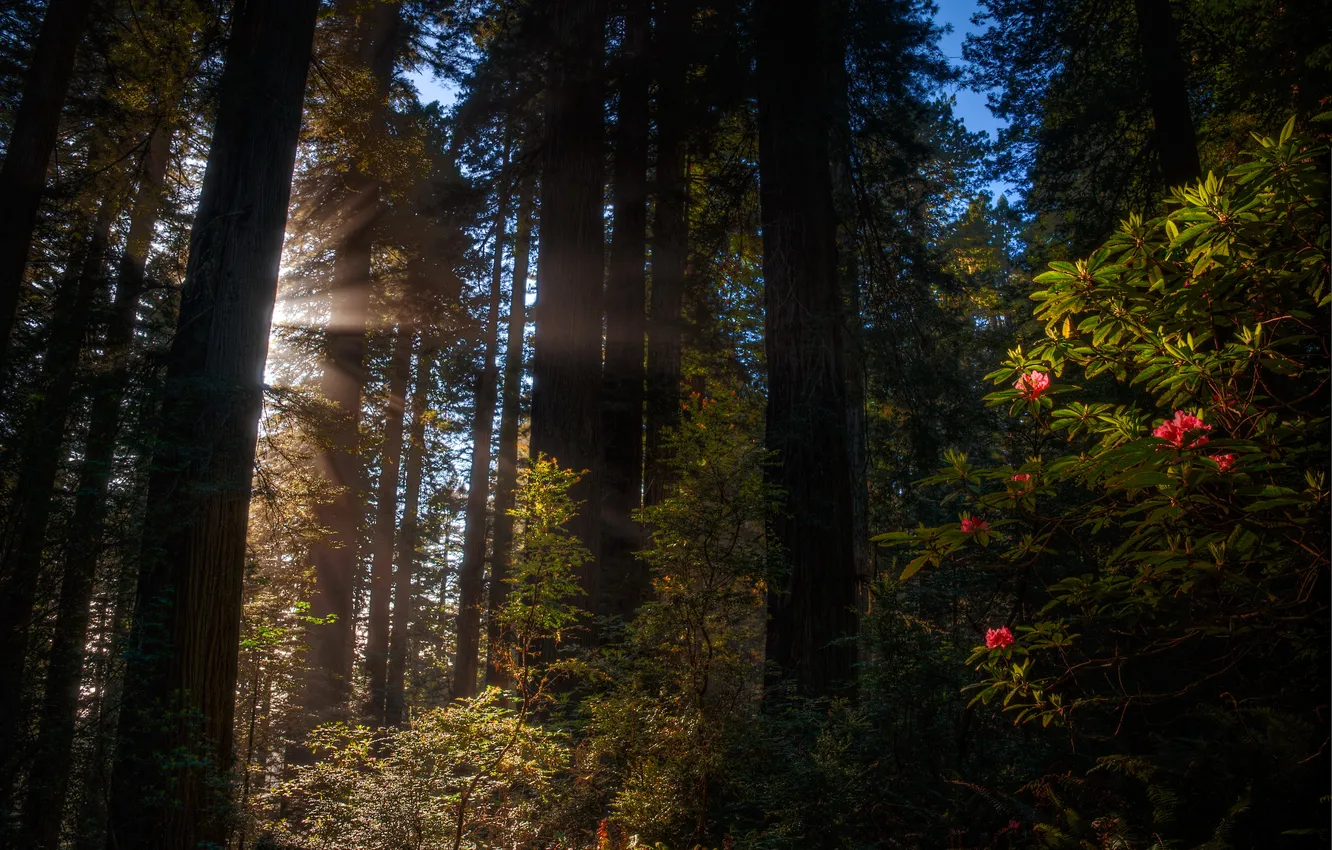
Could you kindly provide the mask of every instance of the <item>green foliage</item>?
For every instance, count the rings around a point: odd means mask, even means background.
[[[872,527],[882,529],[943,519],[933,490],[912,485],[935,468],[949,445],[972,453],[984,450],[1003,423],[983,403],[983,376],[1014,341],[1030,315],[1030,276],[1021,266],[1022,221],[1002,197],[995,203],[981,194],[939,234],[932,252],[912,263],[909,280],[873,281],[865,293],[864,310],[870,324],[865,336],[867,435],[870,446],[870,473]]]
[[[235,732],[240,780],[240,807],[246,820],[263,817],[255,808],[256,790],[264,785],[270,765],[280,761],[285,744],[280,729],[305,731],[311,725],[299,704],[274,695],[296,691],[303,681],[301,666],[310,629],[332,625],[337,616],[313,617],[307,600],[313,580],[307,557],[309,547],[327,533],[316,520],[316,509],[333,498],[336,488],[315,473],[313,439],[324,407],[313,395],[290,389],[270,389],[265,398],[266,409],[258,443],[250,511],[244,603],[240,637]]]
[[[550,698],[549,685],[578,668],[572,658],[557,659],[553,656],[586,614],[572,602],[579,596],[578,569],[591,557],[586,548],[565,527],[576,514],[576,506],[567,493],[580,477],[578,473],[560,468],[555,461],[541,456],[526,464],[521,474],[513,514],[519,523],[515,544],[516,555],[507,580],[511,586],[504,608],[499,613],[501,641],[498,651],[499,662],[520,695],[525,712]]]
[[[1000,133],[1000,165],[1025,182],[1024,205],[1037,219],[1052,258],[1068,259],[1102,242],[1130,210],[1159,212],[1165,187],[1156,159],[1154,129],[1134,1],[1126,0],[984,0],[978,5],[984,29],[970,35],[964,48],[969,85],[989,93],[990,107],[1008,124]],[[1274,127],[1292,113],[1311,116],[1332,86],[1332,21],[1328,4],[1312,0],[1170,0],[1168,5],[1186,74],[1182,82],[1188,95],[1202,166],[1222,173],[1237,161],[1252,132]]]
[[[375,732],[365,727],[331,724],[317,728],[310,741],[321,758],[316,764],[298,767],[295,777],[277,789],[292,815],[274,826],[278,834],[305,848],[483,848],[506,846],[542,846],[546,816],[558,791],[552,778],[567,765],[568,749],[561,734],[526,722],[520,713],[502,705],[500,692],[490,688],[479,697],[415,715],[408,729]]]
[[[508,580],[512,587],[500,615],[499,663],[516,691],[516,708],[505,693],[492,687],[480,696],[415,716],[407,729],[388,731],[336,723],[318,727],[310,738],[320,762],[297,768],[297,775],[275,792],[299,814],[285,818],[277,827],[309,847],[451,847],[534,846],[553,825],[556,774],[568,768],[569,752],[562,733],[531,722],[532,712],[552,699],[551,685],[579,668],[573,659],[558,657],[559,649],[586,614],[570,601],[578,595],[577,569],[589,558],[586,548],[564,528],[577,511],[567,492],[580,478],[542,455],[524,466],[516,495],[517,551]]]
[[[1019,724],[1062,727],[1090,767],[1069,791],[1079,803],[1062,803],[1052,781],[1042,778],[1027,786],[1048,813],[1042,826],[1048,846],[1145,847],[1168,839],[1207,847],[1274,846],[1280,832],[1321,823],[1326,771],[1317,772],[1326,726],[1318,705],[1327,687],[1328,242],[1326,147],[1293,134],[1293,120],[1276,139],[1264,138],[1230,174],[1175,191],[1168,214],[1147,222],[1136,216],[1086,261],[1053,263],[1034,296],[1046,334],[1028,353],[1019,347],[989,378],[1004,388],[990,394],[989,404],[1008,407],[1032,452],[998,468],[976,469],[958,453],[936,480],[953,485],[956,499],[986,524],[958,523],[883,536],[883,542],[923,550],[904,572],[955,563],[1007,578],[1014,603],[1008,619],[1019,635],[1011,646],[977,647],[968,662],[981,672],[973,703],[1000,705]]]
[[[666,436],[667,455],[676,486],[666,499],[637,513],[652,537],[641,556],[651,568],[653,595],[639,610],[621,645],[603,657],[600,674],[611,686],[585,703],[590,739],[584,758],[591,763],[608,763],[612,769],[601,778],[607,786],[611,827],[644,842],[663,840],[682,847],[711,833],[718,779],[725,772],[730,740],[752,718],[761,696],[764,594],[768,557],[762,518],[774,495],[764,481],[760,399],[752,395],[722,394],[708,399],[694,392],[684,406],[681,423]]]

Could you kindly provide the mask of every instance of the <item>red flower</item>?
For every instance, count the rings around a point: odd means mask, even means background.
[[[970,517],[964,517],[961,521],[961,529],[964,533],[972,534],[989,531],[989,523],[981,519]]]
[[[1024,473],[1017,473],[1019,474],[1014,474],[1011,478],[1012,481],[1023,483],[1028,482],[1031,478],[1030,474]]]
[[[989,649],[1004,648],[1013,644],[1014,638],[1011,631],[1008,627],[1004,626],[997,629],[988,629],[986,635],[986,647]]]
[[[1050,378],[1046,373],[1034,370],[1023,373],[1017,380],[1014,385],[1024,399],[1033,401],[1040,397],[1048,388],[1050,384]]]
[[[1199,436],[1191,442],[1186,443],[1189,434],[1196,431],[1206,432],[1211,430],[1211,426],[1206,424],[1198,417],[1183,411],[1177,411],[1172,419],[1166,420],[1153,431],[1153,435],[1169,442],[1176,448],[1197,448],[1206,444],[1210,439],[1205,436]]]
[[[1236,459],[1236,455],[1229,453],[1209,456],[1217,464],[1220,472],[1225,473],[1233,466]]]

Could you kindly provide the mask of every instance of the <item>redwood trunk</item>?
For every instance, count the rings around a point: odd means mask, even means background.
[[[380,475],[377,490],[377,506],[371,577],[371,608],[367,652],[371,714],[380,725],[386,724],[387,672],[390,637],[390,602],[393,580],[393,562],[405,400],[411,360],[414,332],[408,321],[401,321],[396,335],[390,367],[389,395],[386,409]],[[402,310],[405,319],[408,311]]]
[[[210,152],[193,227],[176,334],[169,353],[158,444],[150,480],[142,560],[119,725],[107,847],[192,850],[206,843],[225,844],[247,523],[264,369],[305,89],[319,2],[242,0],[235,5]]]
[[[852,639],[856,632],[856,577],[852,524],[853,503],[849,456],[843,330],[830,165],[828,104],[840,52],[829,16],[809,16],[807,6],[794,0],[761,0],[758,4],[760,194],[764,252],[765,344],[768,372],[766,443],[775,456],[767,477],[785,496],[785,505],[768,518],[769,528],[788,572],[770,589],[767,659],[814,697],[835,691],[851,681],[855,654]]]
[[[0,800],[7,800],[17,784],[28,749],[24,707],[25,665],[49,520],[54,503],[66,426],[75,398],[74,387],[79,358],[94,296],[103,279],[102,270],[112,223],[118,210],[115,198],[104,199],[87,238],[73,265],[79,270],[59,285],[40,382],[42,396],[30,411],[8,523],[14,537],[4,554],[0,575],[0,656],[7,660],[0,668],[0,754],[4,767]]]
[[[51,156],[57,140],[59,120],[73,71],[77,50],[86,26],[93,0],[50,0],[25,78],[22,95],[0,176],[0,252],[0,372],[4,371],[10,338],[22,289],[27,259]]]
[[[398,556],[387,679],[386,724],[393,726],[402,725],[406,720],[405,681],[409,650],[409,634],[413,618],[413,602],[412,583],[417,558],[419,502],[423,475],[425,421],[428,413],[428,395],[436,349],[423,339],[417,356],[416,379],[412,395],[404,493],[403,517],[398,542]]]
[[[345,199],[338,233],[332,285],[332,304],[320,390],[336,410],[329,437],[330,448],[320,454],[318,463],[323,476],[341,490],[335,498],[315,511],[319,523],[330,530],[322,542],[311,548],[316,581],[310,612],[319,618],[333,619],[308,629],[311,663],[306,684],[305,707],[319,723],[342,714],[350,697],[354,647],[354,594],[358,550],[364,518],[360,500],[365,483],[358,438],[365,373],[366,335],[370,299],[372,250],[375,226],[383,210],[379,182],[366,175],[358,162],[346,179],[351,191]],[[397,3],[374,3],[360,23],[359,60],[378,82],[380,105],[372,120],[371,133],[382,133],[399,23]],[[372,617],[371,631],[387,631],[387,623]]]
[[[648,326],[645,474],[645,503],[658,504],[669,492],[670,478],[662,432],[678,423],[680,407],[682,308],[688,237],[685,159],[685,52],[690,34],[693,0],[663,0],[659,14],[659,38],[656,48],[659,73],[658,132],[656,169],[656,212],[653,229],[651,306]]]
[[[527,318],[526,299],[532,219],[533,187],[530,180],[524,180],[519,197],[515,235],[514,260],[503,378],[501,419],[494,504],[494,520],[488,602],[487,635],[488,661],[485,676],[487,685],[500,686],[507,684],[507,679],[498,666],[497,646],[501,638],[498,616],[506,603],[509,586],[507,582],[512,555],[514,521],[509,512],[514,508],[518,465],[518,440],[522,401],[522,380],[524,372],[524,338]]]
[[[605,36],[603,0],[554,0],[549,5],[549,24],[556,45],[548,72],[538,271],[538,298],[535,309],[531,443],[532,457],[544,454],[564,468],[584,473],[581,482],[570,491],[580,510],[568,528],[593,555],[579,571],[581,593],[575,604],[592,612],[599,596],[599,483],[602,298],[604,267],[603,188],[604,184],[602,66]]]
[[[1152,111],[1158,155],[1164,181],[1171,187],[1195,181],[1202,175],[1186,86],[1187,73],[1178,45],[1169,0],[1135,0],[1139,36]]]
[[[602,577],[606,584],[602,614],[630,618],[647,587],[647,572],[634,555],[640,544],[640,532],[631,512],[641,505],[643,446],[645,327],[645,276],[649,73],[645,63],[649,20],[647,0],[627,0],[625,11],[625,36],[620,60],[619,109],[615,133],[614,220],[606,295],[606,350],[603,377]]]
[[[498,329],[503,267],[503,250],[509,191],[505,183],[500,190],[495,223],[495,240],[491,286],[482,344],[483,367],[477,377],[472,436],[472,452],[464,534],[463,555],[459,573],[459,601],[457,617],[457,653],[454,665],[453,698],[468,698],[476,696],[481,615],[483,603],[482,588],[486,543],[486,525],[492,438],[498,379],[497,358]]]
[[[362,470],[358,452],[361,390],[364,383],[365,333],[369,301],[370,231],[365,226],[342,241],[335,263],[330,325],[325,337],[326,351],[320,390],[333,407],[334,418],[328,433],[329,447],[320,453],[317,463],[323,477],[340,489],[331,501],[316,508],[317,521],[329,531],[310,550],[316,576],[310,614],[332,620],[308,627],[310,667],[306,687],[305,707],[321,723],[345,708],[350,695],[353,643],[353,597],[356,558],[362,519],[360,500]]]
[[[845,318],[843,322],[845,383],[847,404],[849,466],[852,478],[852,504],[853,548],[857,574],[857,610],[864,614],[869,608],[871,586],[874,574],[873,545],[870,540],[868,475],[869,461],[865,409],[865,382],[861,304],[861,268],[853,152],[854,141],[849,102],[849,48],[843,39],[841,58],[830,80],[835,89],[830,93],[829,102],[835,106],[831,138],[831,163],[835,210],[839,221],[837,241]],[[845,1],[835,5],[835,25],[840,32],[847,32],[849,7]]]
[[[152,234],[158,217],[171,137],[170,131],[160,126],[149,139],[143,173],[117,272],[115,296],[105,338],[106,377],[95,393],[74,503],[52,645],[49,656],[41,727],[35,750],[42,769],[30,776],[24,821],[31,847],[53,850],[58,846],[61,818],[51,814],[63,812],[72,761],[72,752],[94,580],[107,510],[107,497],[122,403],[129,374],[128,358]]]

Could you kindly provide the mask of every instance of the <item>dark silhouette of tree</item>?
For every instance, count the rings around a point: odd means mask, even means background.
[[[1169,0],[1134,0],[1143,67],[1148,84],[1156,148],[1162,175],[1168,185],[1175,186],[1198,179],[1201,174],[1187,87],[1187,69],[1181,57]]]
[[[23,286],[24,274],[51,156],[56,144],[60,115],[73,73],[76,55],[93,4],[92,0],[52,0],[47,5],[39,36],[26,74],[22,96],[0,174],[0,196],[6,199],[0,210],[0,373],[6,368],[10,338]]]
[[[541,207],[537,294],[532,375],[531,449],[534,457],[543,453],[568,469],[586,473],[570,495],[582,506],[570,529],[594,556],[581,568],[582,608],[591,609],[599,596],[598,553],[600,537],[599,457],[600,445],[601,346],[604,233],[602,207],[604,176],[603,58],[606,18],[602,0],[556,0],[546,7],[552,40],[545,100],[545,128],[542,148]]]
[[[783,494],[784,504],[768,520],[786,574],[773,582],[769,597],[767,657],[811,695],[823,695],[851,683],[856,615],[856,571],[852,535],[852,503],[842,329],[843,301],[839,283],[829,146],[831,87],[839,76],[833,71],[841,50],[832,16],[810,17],[802,3],[767,0],[756,5],[758,48],[759,159],[766,313],[764,338],[768,372],[767,445],[774,455],[769,480]]]
[[[686,113],[685,82],[694,0],[665,0],[656,7],[656,39],[653,46],[657,76],[657,135],[655,173],[655,211],[651,248],[652,287],[648,326],[646,390],[645,504],[659,504],[669,485],[668,465],[663,458],[662,431],[679,421],[681,368],[682,316],[688,248],[687,191],[685,164],[688,119]]]
[[[231,762],[245,540],[263,373],[318,3],[313,0],[276,4],[245,1],[235,7],[203,189],[194,223],[178,325],[169,356],[161,428],[149,491],[143,552],[119,727],[108,842],[109,847],[196,848],[200,843],[225,841],[224,800],[219,800]],[[179,761],[167,754],[192,753]]]
[[[393,581],[393,560],[395,552],[399,479],[403,441],[404,415],[414,339],[414,329],[405,305],[399,312],[399,326],[395,335],[389,370],[389,381],[377,495],[371,574],[371,612],[367,651],[368,660],[374,660],[377,653],[383,655],[383,677],[372,676],[370,680],[370,713],[380,725],[386,724],[388,660],[390,649],[390,605]],[[377,659],[371,666],[372,672],[380,672]]]
[[[646,588],[647,577],[643,565],[632,556],[639,547],[640,532],[630,513],[641,505],[643,451],[645,356],[647,186],[650,70],[648,65],[649,5],[645,0],[628,0],[623,8],[624,34],[618,62],[618,112],[614,131],[613,228],[605,293],[606,335],[602,395],[602,575],[606,585],[601,613],[629,618]]]
[[[519,433],[522,410],[524,363],[524,341],[527,318],[526,298],[530,256],[534,193],[533,181],[529,176],[520,183],[514,241],[514,268],[512,277],[501,397],[501,417],[494,502],[494,521],[488,593],[486,685],[500,686],[506,682],[497,660],[496,649],[501,638],[498,617],[510,590],[507,580],[513,556],[514,520],[510,513],[514,506],[518,469]]]
[[[412,583],[418,556],[420,501],[423,473],[425,428],[428,400],[428,389],[433,378],[437,349],[429,338],[423,338],[417,345],[415,376],[411,398],[403,497],[403,518],[398,532],[394,586],[394,599],[388,659],[385,720],[387,725],[400,726],[406,721],[406,702],[405,687],[408,662],[408,641],[413,619]]]
[[[161,206],[162,185],[168,161],[171,131],[159,126],[150,137],[141,166],[142,171],[115,280],[116,294],[104,341],[107,371],[101,386],[95,389],[72,518],[70,522],[53,640],[49,656],[34,763],[41,766],[29,776],[23,824],[32,846],[55,849],[60,838],[60,820],[49,815],[63,810],[73,755],[72,751],[97,555],[104,530],[107,490],[119,426],[135,318],[144,283],[144,268],[149,239]]]
[[[501,296],[505,234],[510,192],[507,171],[508,150],[506,141],[505,160],[501,166],[493,230],[494,236],[491,277],[485,318],[479,333],[481,365],[475,376],[471,461],[466,508],[462,560],[459,571],[459,592],[457,622],[457,646],[452,693],[455,698],[469,698],[476,695],[483,600],[483,578],[486,550],[487,510],[490,492],[491,445],[499,375],[497,363],[499,308]]]
[[[308,631],[314,663],[307,679],[306,708],[317,718],[328,719],[344,710],[351,694],[354,641],[353,593],[364,515],[360,500],[365,489],[365,472],[359,450],[362,393],[366,380],[366,337],[372,285],[372,255],[377,223],[384,212],[381,184],[359,151],[354,153],[336,213],[330,311],[325,340],[320,389],[333,406],[328,448],[318,460],[327,480],[341,489],[335,499],[318,510],[320,523],[331,531],[325,541],[311,548],[317,582],[310,612],[323,621]],[[356,65],[372,74],[375,90],[368,131],[371,140],[384,138],[390,86],[399,38],[399,2],[375,2],[366,7],[344,2],[338,11],[352,17],[356,28],[352,39]],[[372,687],[372,713],[379,711],[386,673],[388,635],[386,586],[372,586],[372,596],[378,589],[378,605],[372,605],[374,642],[367,651],[366,664]]]

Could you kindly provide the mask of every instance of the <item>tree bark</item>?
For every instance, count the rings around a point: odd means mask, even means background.
[[[26,265],[51,156],[57,140],[59,120],[73,71],[77,49],[87,25],[92,0],[50,0],[24,81],[23,92],[0,176],[0,249],[0,374],[5,370],[10,338],[22,290]]]
[[[366,334],[370,299],[372,250],[376,223],[383,212],[379,182],[366,174],[361,163],[354,163],[346,182],[351,190],[344,202],[335,251],[330,322],[325,335],[326,350],[320,391],[332,404],[336,414],[329,433],[330,448],[320,454],[318,465],[325,478],[341,490],[334,499],[316,510],[317,519],[330,533],[310,550],[316,578],[310,613],[316,617],[333,619],[308,629],[311,663],[306,684],[305,707],[318,723],[333,719],[344,710],[350,697],[354,644],[354,596],[357,557],[364,517],[360,501],[365,479],[358,438],[365,373]],[[371,133],[382,133],[400,23],[398,2],[375,2],[360,21],[359,61],[371,71],[379,86],[379,107],[372,119]]]
[[[393,581],[393,563],[401,454],[403,445],[404,410],[414,337],[414,331],[405,308],[401,313],[390,366],[389,396],[386,410],[380,475],[377,490],[377,504],[372,569],[369,632],[366,652],[369,680],[371,716],[381,725],[386,725],[387,671],[390,637],[390,603]]]
[[[343,242],[335,262],[333,303],[320,391],[333,407],[333,420],[329,427],[329,447],[319,453],[317,465],[324,478],[340,489],[331,501],[316,507],[317,522],[329,531],[310,551],[316,578],[310,614],[325,621],[308,627],[310,665],[306,686],[305,707],[320,723],[345,708],[350,695],[353,642],[353,598],[356,558],[362,518],[360,499],[362,472],[358,451],[361,389],[364,382],[365,330],[369,299],[369,229]]]
[[[29,753],[24,706],[26,660],[50,517],[57,496],[55,491],[67,423],[74,404],[76,374],[93,300],[103,280],[102,270],[113,221],[119,211],[119,199],[113,195],[102,200],[85,242],[71,264],[78,270],[58,286],[39,385],[42,395],[30,412],[19,460],[18,480],[6,524],[14,537],[7,544],[0,570],[0,655],[9,661],[0,667],[0,758],[4,768],[0,800],[9,800]]]
[[[107,847],[188,850],[225,840],[247,521],[264,370],[305,89],[319,2],[241,0],[235,7],[209,157],[193,227],[177,328],[168,358],[158,445],[150,478],[143,551],[117,740]]]
[[[807,6],[794,0],[762,0],[757,4],[761,223],[763,230],[765,298],[765,347],[768,370],[766,442],[775,459],[766,476],[785,496],[784,508],[769,515],[768,526],[788,571],[770,590],[767,658],[809,695],[825,695],[850,683],[855,652],[850,639],[856,634],[856,571],[852,533],[852,502],[840,289],[830,167],[828,98],[836,77],[834,64],[841,55],[830,16],[809,16]]]
[[[145,279],[146,261],[159,211],[172,133],[160,125],[150,137],[124,247],[117,270],[115,297],[105,337],[105,379],[95,391],[65,552],[64,566],[52,647],[49,655],[41,724],[35,755],[42,768],[29,777],[24,820],[28,845],[44,850],[58,847],[61,818],[51,814],[63,812],[69,778],[94,580],[107,510],[107,497],[122,404],[129,375],[128,355],[132,342],[136,314]]]
[[[487,686],[503,686],[509,682],[498,664],[497,648],[501,639],[498,614],[506,604],[509,586],[507,580],[512,559],[514,521],[509,512],[514,508],[518,466],[518,441],[522,402],[522,382],[524,371],[524,338],[527,320],[526,297],[531,241],[533,186],[530,179],[525,179],[520,189],[515,232],[514,260],[504,365],[500,431],[494,504],[494,521],[488,598],[487,639],[488,657],[485,678]]]
[[[695,0],[663,0],[658,13],[658,39],[655,49],[658,72],[658,129],[656,171],[656,199],[652,246],[652,277],[650,315],[648,325],[646,393],[645,504],[658,504],[670,491],[670,474],[662,432],[678,423],[680,408],[682,309],[688,238],[685,157],[685,96],[686,54]]]
[[[428,413],[428,396],[433,366],[437,351],[433,343],[423,339],[417,357],[416,378],[412,394],[404,492],[403,517],[398,539],[398,555],[387,680],[386,723],[392,726],[402,726],[406,720],[405,682],[409,648],[409,631],[414,618],[412,584],[416,564],[419,533],[418,516],[423,473],[425,424]]]
[[[459,600],[457,616],[457,652],[455,657],[452,696],[456,699],[474,697],[477,689],[483,576],[486,544],[486,527],[492,435],[498,381],[497,358],[499,304],[502,294],[503,250],[509,198],[507,175],[502,175],[494,227],[495,239],[491,286],[487,315],[482,333],[483,365],[476,382],[472,439],[472,453],[466,510],[462,559],[459,572]]]
[[[1136,17],[1155,130],[1155,138],[1162,175],[1167,184],[1172,187],[1195,181],[1202,175],[1186,85],[1187,71],[1179,50],[1169,0],[1135,0]]]
[[[602,302],[604,259],[603,190],[604,186],[602,66],[606,21],[603,0],[552,0],[547,9],[555,46],[548,72],[538,271],[538,299],[535,306],[531,447],[533,458],[543,454],[565,468],[585,473],[570,495],[581,506],[569,529],[593,555],[579,571],[580,598],[573,602],[585,610],[594,611],[599,597],[599,482]]]
[[[646,63],[649,22],[648,0],[627,0],[624,13],[625,32],[619,68],[619,108],[615,132],[614,219],[606,297],[606,346],[602,394],[603,464],[602,489],[602,577],[606,585],[600,614],[629,619],[646,590],[648,578],[645,566],[634,557],[642,536],[631,512],[641,505],[643,451],[645,356],[645,276],[649,73]]]
[[[842,325],[848,433],[848,461],[852,484],[853,555],[857,574],[857,610],[865,614],[869,609],[871,585],[874,577],[873,546],[870,540],[868,474],[869,463],[865,408],[865,381],[863,347],[863,322],[861,314],[861,270],[855,178],[853,167],[854,142],[849,101],[849,48],[843,38],[841,58],[835,65],[829,101],[836,108],[830,134],[832,179],[835,211],[839,222],[837,243],[844,314]],[[838,2],[833,6],[834,24],[838,32],[848,32],[849,2]]]

